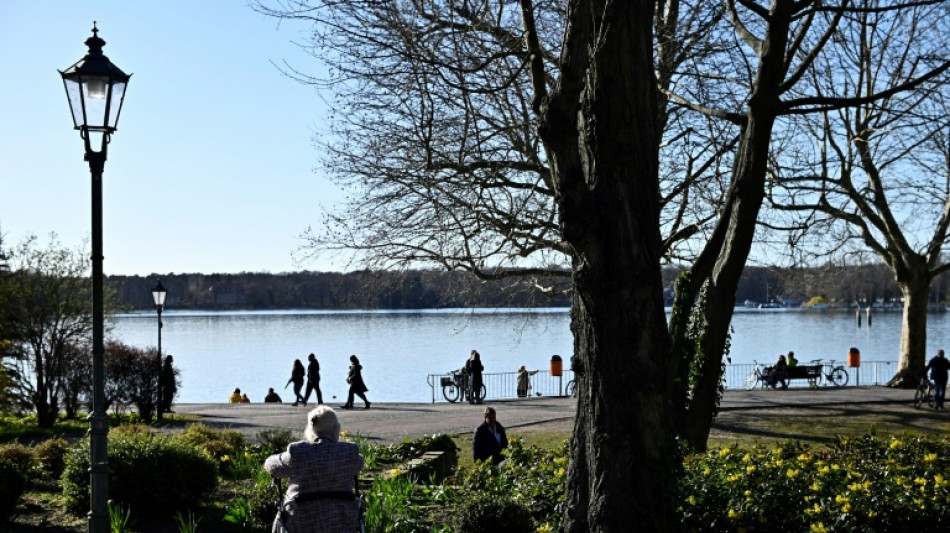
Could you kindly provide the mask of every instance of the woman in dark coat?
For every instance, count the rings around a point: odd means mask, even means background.
[[[480,355],[476,350],[472,350],[471,355],[464,367],[464,371],[468,374],[471,381],[471,393],[467,399],[471,403],[481,403],[483,399],[481,396],[481,390],[483,383],[482,373],[484,368],[480,359]]]
[[[371,405],[365,395],[368,390],[363,380],[361,373],[362,368],[356,355],[351,355],[350,358],[351,363],[346,380],[349,385],[349,391],[347,403],[341,407],[346,408],[353,408],[354,395],[359,396],[365,403],[364,408],[369,409]]]
[[[304,382],[305,372],[304,366],[300,360],[296,359],[293,364],[291,376],[287,384],[293,383],[294,387],[295,401],[292,405],[296,406],[300,403],[307,404],[301,394],[301,390]]]

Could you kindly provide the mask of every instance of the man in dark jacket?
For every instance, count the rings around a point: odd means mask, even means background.
[[[315,356],[312,352],[308,357],[309,362],[307,369],[307,384],[306,391],[303,402],[305,406],[309,399],[311,391],[315,390],[318,404],[323,404],[322,393],[320,387],[320,366]]]
[[[496,421],[496,413],[494,408],[490,407],[486,407],[484,414],[484,422],[476,428],[473,440],[473,457],[474,461],[485,461],[491,459],[496,465],[505,459],[501,453],[508,445],[507,437],[504,427]]]
[[[950,371],[950,361],[945,358],[944,349],[940,349],[935,357],[931,359],[926,368],[930,371],[930,376],[934,383],[935,403],[935,409],[940,410],[944,410],[944,403],[947,381],[948,383],[948,371]]]

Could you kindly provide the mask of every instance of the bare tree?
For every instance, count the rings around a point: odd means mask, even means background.
[[[895,97],[942,74],[950,65],[946,58],[923,61],[933,56],[928,44],[912,38],[906,54],[922,68],[888,89],[857,93],[855,88],[847,85],[841,94],[825,94],[803,81],[815,68],[818,59],[836,52],[853,26],[860,24],[857,15],[872,12],[883,18],[904,19],[907,10],[921,4],[938,4],[942,2],[879,3],[842,1],[834,5],[816,0],[772,0],[768,9],[750,0],[740,1],[728,0],[730,41],[725,30],[716,32],[724,46],[711,71],[705,57],[693,66],[695,84],[682,86],[686,92],[670,94],[671,100],[705,114],[735,123],[741,129],[726,203],[717,224],[689,273],[679,282],[670,326],[673,337],[673,351],[678,360],[679,395],[675,400],[680,433],[697,449],[704,449],[721,392],[720,380],[739,278],[750,253],[768,185],[775,130],[787,128],[791,117],[851,107]],[[747,95],[739,109],[723,108],[715,100],[729,93]]]
[[[837,255],[856,255],[869,248],[889,267],[902,291],[904,304],[899,367],[891,385],[915,388],[926,359],[927,309],[932,280],[950,268],[945,256],[950,220],[950,155],[948,145],[950,101],[950,79],[946,71],[909,91],[898,90],[910,80],[945,67],[950,27],[946,5],[925,4],[908,7],[896,18],[872,9],[877,2],[865,2],[866,10],[854,14],[854,23],[841,28],[841,46],[812,72],[810,83],[823,95],[855,99],[855,106],[822,114],[814,121],[799,124],[799,133],[814,142],[776,160],[776,186],[772,199],[778,207],[796,213],[801,230],[825,236],[814,250]]]
[[[19,354],[17,374],[24,378],[21,384],[28,390],[40,426],[47,427],[54,423],[59,411],[59,402],[65,387],[70,365],[78,360],[70,356],[71,348],[82,343],[91,330],[92,322],[87,280],[89,263],[81,251],[62,248],[53,234],[45,247],[40,247],[35,237],[26,238],[12,253],[12,272],[3,279],[3,289],[0,293],[0,321],[11,334],[14,350]]]
[[[564,1],[542,0],[523,5],[496,0],[353,1],[349,2],[287,0],[257,3],[256,9],[271,16],[310,22],[313,31],[301,45],[330,68],[324,75],[310,76],[287,64],[282,69],[299,80],[326,89],[333,96],[330,130],[317,138],[328,175],[350,193],[343,209],[327,211],[323,224],[307,230],[304,254],[356,251],[363,267],[378,268],[425,265],[470,270],[485,279],[516,276],[535,283],[538,276],[567,276],[568,250],[558,230],[557,184],[553,179],[546,151],[538,135],[537,99],[552,88],[560,75],[556,64],[564,28]],[[695,244],[683,242],[711,222],[725,189],[722,185],[723,154],[697,149],[723,137],[717,123],[689,114],[667,115],[665,100],[658,97],[658,112],[666,151],[673,154],[662,167],[661,194],[664,251],[669,258],[693,257]],[[699,9],[703,2],[688,1],[680,8],[658,12],[655,20],[663,29],[659,84],[672,84],[679,63],[700,52],[702,30],[722,15],[723,9]],[[681,22],[679,11],[689,14]]]

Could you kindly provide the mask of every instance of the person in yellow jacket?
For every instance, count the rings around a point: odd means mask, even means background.
[[[242,397],[241,392],[239,388],[236,388],[232,394],[229,399],[229,403],[242,403],[243,398]]]

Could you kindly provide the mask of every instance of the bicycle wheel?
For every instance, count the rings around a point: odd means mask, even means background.
[[[576,397],[576,385],[575,380],[570,380],[567,384],[565,388],[565,395],[569,397]]]
[[[478,391],[472,391],[476,395],[473,399],[476,403],[480,403],[486,398],[487,394],[487,388],[483,383]]]
[[[747,390],[752,390],[761,384],[760,383],[759,376],[758,372],[754,371],[750,372],[746,379],[745,388]]]
[[[829,378],[832,383],[835,387],[842,387],[847,385],[849,378],[848,374],[843,367],[837,367],[829,374]]]
[[[453,383],[442,386],[442,393],[445,399],[450,402],[454,403],[459,400],[460,394],[460,388],[454,383]]]
[[[927,388],[926,397],[927,402],[929,407],[933,408],[935,406],[935,402],[934,389],[933,385],[929,385]]]

